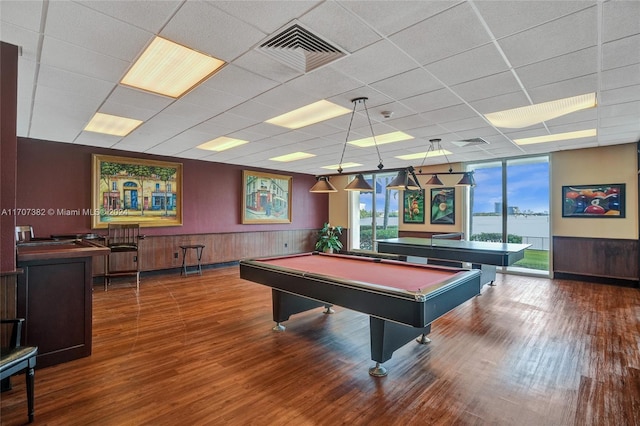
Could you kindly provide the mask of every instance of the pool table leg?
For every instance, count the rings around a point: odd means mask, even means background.
[[[325,313],[333,313],[333,309],[331,309],[331,305],[304,297],[272,289],[272,307],[273,319],[276,325],[273,329],[275,331],[284,331],[284,327],[280,323],[289,319],[292,314],[300,313],[312,309],[323,306],[326,308]]]
[[[370,316],[371,357],[373,361],[376,361],[376,366],[369,369],[369,373],[373,376],[380,377],[386,375],[386,370],[381,364],[392,358],[393,352],[422,334],[426,339],[426,335],[430,333],[431,328],[430,324],[422,328],[413,327],[380,319],[380,318]]]
[[[480,285],[481,287],[486,284],[490,286],[495,286],[494,282],[496,278],[496,273],[497,267],[494,265],[478,264],[472,263],[472,269],[477,269],[481,270],[481,281]]]

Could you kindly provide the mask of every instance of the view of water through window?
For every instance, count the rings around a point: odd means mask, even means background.
[[[468,169],[473,170],[476,183],[471,192],[471,217],[468,233],[470,240],[506,242],[531,244],[530,249],[526,250],[524,258],[513,266],[520,268],[548,271],[549,265],[550,226],[549,219],[549,170],[548,157],[544,156],[485,163],[471,164]]]

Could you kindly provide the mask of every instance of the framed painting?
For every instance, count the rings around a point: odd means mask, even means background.
[[[242,177],[242,188],[243,192],[242,203],[242,224],[287,223],[291,223],[292,176],[290,176],[259,172],[247,170],[243,170]]]
[[[92,158],[92,208],[89,213],[92,218],[92,228],[107,228],[109,223],[139,223],[141,227],[182,226],[182,164],[178,163],[94,154]]]
[[[596,184],[594,185],[578,185],[562,186],[562,216],[573,218],[625,218],[625,184]]]
[[[425,221],[425,191],[423,190],[403,190],[403,223],[418,223],[423,224]]]
[[[430,224],[445,224],[450,225],[455,224],[455,187],[446,187],[444,188],[431,188],[430,192],[431,197],[430,220]]]

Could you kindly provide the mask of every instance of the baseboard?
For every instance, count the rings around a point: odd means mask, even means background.
[[[624,287],[639,288],[640,286],[640,281],[636,280],[605,277],[583,275],[577,274],[558,272],[554,272],[554,279],[559,279],[581,281],[603,284],[611,285],[615,285]]]

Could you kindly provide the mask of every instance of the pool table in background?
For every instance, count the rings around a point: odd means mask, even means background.
[[[384,259],[313,252],[293,255],[246,260],[240,261],[240,277],[272,288],[273,320],[277,323],[273,330],[284,331],[283,322],[289,319],[291,315],[324,306],[327,314],[331,312],[331,306],[336,305],[370,315],[371,358],[377,364],[368,371],[374,376],[383,376],[387,374],[386,370],[381,364],[390,359],[393,352],[415,338],[422,343],[430,341],[425,337],[431,331],[431,322],[480,293],[480,271],[428,265],[420,265]]]
[[[531,244],[524,244],[462,240],[454,239],[440,238],[436,235],[430,238],[403,237],[377,240],[377,251],[381,253],[409,256],[408,261],[411,256],[429,259],[429,262],[444,261],[446,265],[455,262],[467,262],[472,264],[472,268],[482,271],[481,284],[493,284],[496,277],[497,266],[506,267],[524,258],[524,252]],[[448,236],[457,234],[444,234]]]

